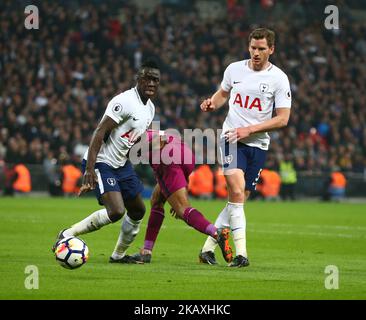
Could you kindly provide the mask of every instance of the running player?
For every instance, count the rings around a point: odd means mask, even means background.
[[[178,218],[183,220],[189,225],[198,231],[210,236],[217,241],[221,249],[224,259],[228,262],[232,262],[232,250],[229,244],[229,234],[230,230],[227,228],[218,229],[209,221],[196,209],[192,207],[189,201],[187,192],[188,178],[195,166],[195,158],[193,153],[189,147],[177,136],[168,133],[149,130],[147,132],[147,139],[150,145],[149,162],[155,174],[157,182],[151,198],[151,209],[143,249],[138,253],[132,256],[137,261],[148,263],[151,261],[151,256],[154,245],[165,216],[164,206],[167,201],[170,204],[172,213]],[[164,159],[165,154],[170,159]]]
[[[249,36],[249,47],[250,59],[236,62],[229,65],[225,71],[221,86],[213,96],[203,101],[200,107],[203,112],[212,112],[223,106],[229,98],[229,111],[223,125],[224,136],[221,147],[222,161],[224,165],[224,172],[228,188],[228,203],[219,215],[215,223],[218,228],[229,227],[231,228],[236,249],[236,255],[229,267],[243,267],[249,265],[246,244],[246,222],[244,210],[244,203],[249,196],[250,192],[254,190],[261,171],[264,167],[265,157],[270,142],[270,138],[267,132],[286,126],[289,120],[291,104],[291,96],[289,80],[285,73],[269,61],[269,56],[274,53],[275,35],[273,31],[263,28],[254,30]],[[215,264],[214,250],[217,240],[209,236],[199,255],[201,262]],[[236,156],[230,153],[229,143],[236,144]],[[276,114],[272,117],[274,106]]]
[[[145,213],[145,206],[140,194],[143,189],[142,183],[136,174],[128,158],[128,153],[138,137],[142,135],[150,125],[154,117],[155,107],[151,99],[156,96],[160,81],[160,72],[156,62],[149,60],[141,65],[137,75],[137,86],[115,96],[108,104],[104,115],[93,134],[88,150],[84,156],[82,166],[84,175],[79,195],[90,190],[94,190],[99,203],[105,207],[94,212],[83,220],[60,232],[57,239],[72,236],[77,236],[97,230],[104,226],[117,221],[123,217],[120,234],[114,251],[109,262],[128,263],[137,263],[125,253],[139,231],[140,223]]]

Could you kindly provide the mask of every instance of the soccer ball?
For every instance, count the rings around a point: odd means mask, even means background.
[[[56,259],[62,267],[69,269],[75,269],[80,267],[88,261],[89,250],[87,246],[84,241],[76,237],[68,237],[58,241],[56,244],[55,255]]]

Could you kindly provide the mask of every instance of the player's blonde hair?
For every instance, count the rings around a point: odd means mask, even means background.
[[[257,28],[251,32],[248,39],[250,45],[250,43],[253,38],[256,39],[256,40],[265,38],[267,41],[268,47],[270,47],[274,46],[275,42],[275,32],[269,29],[265,28]]]

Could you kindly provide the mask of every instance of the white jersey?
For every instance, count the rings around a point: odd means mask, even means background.
[[[226,68],[221,86],[224,91],[230,92],[229,111],[223,125],[223,132],[233,128],[245,127],[261,123],[272,118],[273,108],[291,108],[291,94],[289,80],[285,73],[279,68],[272,64],[266,69],[259,71],[252,70],[249,66],[249,60],[242,60],[231,64]],[[247,145],[257,147],[264,150],[268,150],[270,139],[268,132],[255,133],[246,138],[239,141]]]
[[[103,118],[107,116],[114,120],[119,125],[110,134],[108,138],[103,143],[97,157],[96,162],[102,162],[107,164],[114,168],[124,166],[128,158],[127,153],[134,144],[129,142],[129,136],[136,133],[140,137],[149,127],[155,115],[155,107],[151,100],[149,99],[146,104],[143,104],[136,87],[135,87],[120,94],[112,98],[108,104],[105,112]],[[88,150],[84,155],[84,159],[87,160]]]

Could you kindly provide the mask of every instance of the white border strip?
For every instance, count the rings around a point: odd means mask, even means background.
[[[104,192],[104,187],[101,175],[99,169],[95,169],[95,172],[98,178],[98,182],[100,193],[103,194]]]

